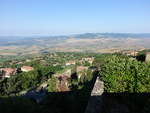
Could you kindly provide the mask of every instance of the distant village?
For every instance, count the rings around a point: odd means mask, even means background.
[[[69,81],[73,79],[84,79],[86,76],[88,70],[92,72],[96,70],[97,68],[93,66],[93,63],[95,58],[92,56],[79,56],[77,59],[74,55],[70,54],[62,55],[54,53],[55,54],[49,54],[44,56],[40,56],[34,57],[30,59],[20,60],[16,60],[18,61],[13,60],[10,62],[9,63],[10,67],[5,67],[5,64],[4,67],[0,68],[0,79],[10,78],[11,76],[15,76],[19,73],[27,73],[36,70],[36,69],[38,65],[42,65],[43,67],[52,66],[59,66],[63,67],[63,70],[59,72],[53,74],[53,77],[55,77],[57,81],[56,82],[56,87],[58,92],[70,91],[70,86]],[[39,91],[42,89],[46,89],[48,86],[48,82],[45,82],[36,88],[36,92],[37,90]],[[35,63],[37,65],[35,66],[34,63]],[[13,67],[10,66],[14,65],[13,66]],[[49,81],[48,79],[47,81]],[[16,68],[13,68],[14,67]]]
[[[101,54],[93,53],[66,53],[62,52],[50,53],[40,54],[33,56],[25,56],[22,58],[17,58],[7,60],[0,63],[0,96],[11,97],[24,97],[32,102],[34,102],[39,105],[46,101],[45,98],[49,98],[49,96],[56,97],[60,93],[63,99],[63,94],[71,93],[71,95],[66,95],[67,101],[71,98],[79,98],[72,101],[77,101],[78,105],[83,99],[88,100],[90,94],[93,87],[91,84],[97,83],[93,80],[99,79],[102,68],[101,67],[104,61],[104,57],[113,56],[122,56],[130,60],[127,61],[142,61],[146,62],[150,61],[150,54],[149,50],[142,49],[140,50],[128,50],[120,51],[112,53]],[[55,103],[54,99],[50,104],[51,106]],[[56,100],[56,104],[60,102],[59,100]],[[97,90],[99,86],[96,86]],[[50,98],[46,100],[51,100]],[[104,86],[102,89],[104,90]],[[99,92],[98,90],[95,92]],[[109,73],[109,71],[106,72]]]
[[[6,78],[8,78],[18,73],[23,72],[28,72],[34,70],[34,67],[29,65],[23,65],[23,64],[34,61],[40,61],[40,63],[45,65],[45,66],[49,65],[46,60],[45,60],[41,57],[35,57],[37,58],[29,59],[25,59],[25,61],[12,61],[8,63],[11,65],[22,65],[22,66],[18,68],[17,66],[17,68],[5,67],[0,68],[0,77],[1,79]],[[92,65],[93,61],[94,63],[94,57],[86,57],[81,59],[69,60],[64,61],[66,62],[61,63],[57,61],[58,58],[59,60],[59,56],[56,54],[51,54],[50,57],[51,58],[55,59],[56,61],[52,62],[52,65],[55,66],[60,65],[65,66],[76,65],[76,64],[80,65],[84,65],[85,63],[89,63],[89,66]],[[119,53],[129,56],[136,57],[141,51],[145,51],[147,49],[143,48],[145,49],[133,50],[120,50],[122,51],[116,50],[112,52],[114,53]],[[88,66],[77,66],[77,72],[84,70],[86,70],[88,67]],[[145,60],[148,61],[150,60],[150,52],[146,52],[146,56]]]
[[[91,74],[98,69],[95,65],[96,64],[94,55],[92,54],[87,54],[89,55],[83,54],[81,56],[79,52],[77,55],[72,53],[51,53],[40,56],[35,56],[33,57],[20,60],[16,59],[2,63],[1,62],[0,69],[0,80],[2,80],[6,78],[10,78],[14,76],[19,76],[20,73],[29,73],[30,75],[30,72],[34,71],[38,72],[38,69],[51,66],[55,68],[57,66],[63,68],[59,71],[55,72],[56,73],[51,72],[53,77],[56,79],[56,84],[55,84],[57,93],[58,92],[61,92],[70,91],[72,87],[71,82],[73,83],[74,80],[81,81],[83,81],[87,79],[87,74]],[[47,90],[48,90],[49,85],[49,81],[51,81],[51,77],[49,80],[49,77],[46,81],[40,84],[34,89],[30,91],[27,94],[27,91],[23,91],[19,93],[22,95],[25,95],[34,99],[38,102],[40,102],[42,99],[34,95],[37,95],[36,91],[37,92],[39,92],[44,89]],[[136,50],[138,51],[132,50],[125,50],[127,51],[118,52],[120,55],[120,53],[124,55],[129,56],[134,59],[138,56],[139,53],[143,51],[144,50]],[[150,61],[150,52],[146,52],[145,61]],[[38,94],[40,95],[42,94],[40,93]]]

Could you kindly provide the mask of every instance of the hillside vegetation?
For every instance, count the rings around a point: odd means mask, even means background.
[[[150,62],[146,62],[143,60],[139,60],[138,57],[134,57],[123,55],[118,53],[112,54],[83,53],[68,53],[60,52],[56,53],[46,53],[36,56],[38,55],[27,57],[21,57],[19,56],[14,59],[11,57],[1,60],[0,65],[1,68],[15,68],[19,71],[14,75],[10,76],[9,78],[5,78],[0,80],[0,112],[4,112],[8,113],[15,110],[15,113],[23,112],[34,113],[38,112],[43,113],[47,113],[51,112],[56,113],[83,113],[87,105],[90,94],[97,76],[104,82],[104,94],[111,95],[115,95],[112,100],[118,100],[125,105],[129,106],[130,110],[139,113],[147,113],[150,109],[150,99],[148,95],[146,95],[150,93]],[[36,98],[30,97],[27,94],[34,92],[34,96],[43,94],[43,90],[46,93],[40,102],[36,101]],[[18,69],[25,65],[30,66],[34,68],[34,70],[27,72],[22,72]],[[145,54],[145,51],[144,51],[137,55]],[[10,106],[10,109],[3,109],[9,106]],[[29,105],[23,104],[19,104],[25,102]],[[27,110],[22,111],[23,107]],[[47,84],[45,88],[41,87]],[[17,106],[22,109],[17,109]],[[33,109],[29,109],[30,106]]]
[[[150,92],[150,62],[147,63],[138,61],[135,59],[124,56],[114,55],[110,56],[108,56],[104,58],[104,62],[106,62],[102,65],[101,66],[101,70],[102,80],[104,81],[105,85],[105,91],[108,92],[115,92],[119,93],[120,92],[137,93],[146,93]]]

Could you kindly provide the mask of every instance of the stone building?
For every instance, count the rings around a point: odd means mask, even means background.
[[[77,64],[76,63],[76,61],[68,61],[67,63],[66,61],[66,66],[73,65]]]
[[[0,71],[0,78],[9,78],[11,76],[16,74],[17,70],[16,68],[1,68]]]
[[[28,72],[34,70],[34,68],[30,66],[22,66],[21,69],[22,72]]]
[[[146,53],[146,57],[145,61],[148,62],[150,61],[150,52],[148,52]]]

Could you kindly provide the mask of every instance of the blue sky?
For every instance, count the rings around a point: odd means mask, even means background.
[[[91,32],[109,32],[130,33],[141,33],[145,32],[150,33],[150,0],[0,0],[0,35],[52,35],[71,34]]]

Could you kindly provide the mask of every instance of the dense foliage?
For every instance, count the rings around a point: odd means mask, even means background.
[[[17,74],[8,79],[7,78],[3,80],[0,81],[0,95],[6,95],[17,94],[22,91],[26,91],[31,89],[39,85],[43,82],[49,79],[53,79],[52,76],[52,74],[59,70],[61,70],[61,67],[59,66],[52,66],[48,67],[45,67],[34,70],[29,72],[25,72]],[[49,90],[51,89],[49,85]],[[53,87],[52,85],[51,87]]]
[[[15,68],[18,70],[17,73],[9,78],[1,79],[0,82],[0,112],[7,113],[18,113],[22,112],[31,113],[47,113],[51,112],[56,113],[83,113],[87,105],[88,99],[90,97],[90,93],[93,87],[94,82],[93,75],[97,75],[90,69],[84,70],[77,72],[77,66],[83,66],[88,67],[93,66],[89,62],[85,61],[81,62],[82,58],[93,57],[95,54],[85,53],[67,53],[62,52],[58,53],[49,53],[28,57],[22,58],[18,58],[10,59],[6,59],[0,62],[0,68]],[[30,66],[34,68],[34,70],[27,72],[22,72],[21,69],[22,66]],[[68,74],[68,69],[70,77],[65,80],[65,76],[64,79],[56,77],[56,75],[65,75],[66,71]],[[66,62],[70,61],[74,61],[77,63],[74,65],[66,65]],[[38,94],[38,99],[44,94],[41,101],[39,105],[36,100]],[[62,88],[66,87],[66,83],[68,89],[63,92],[59,92]],[[5,109],[8,107],[10,109]],[[34,97],[31,95],[34,94]],[[71,71],[71,76],[70,74]]]
[[[115,55],[111,55],[113,56],[106,56],[104,59],[104,61],[105,63],[101,65],[101,72],[102,78],[105,84],[105,91],[108,92],[129,92],[133,93],[140,92],[150,92],[150,63],[140,62],[132,58],[129,58],[125,56]]]

